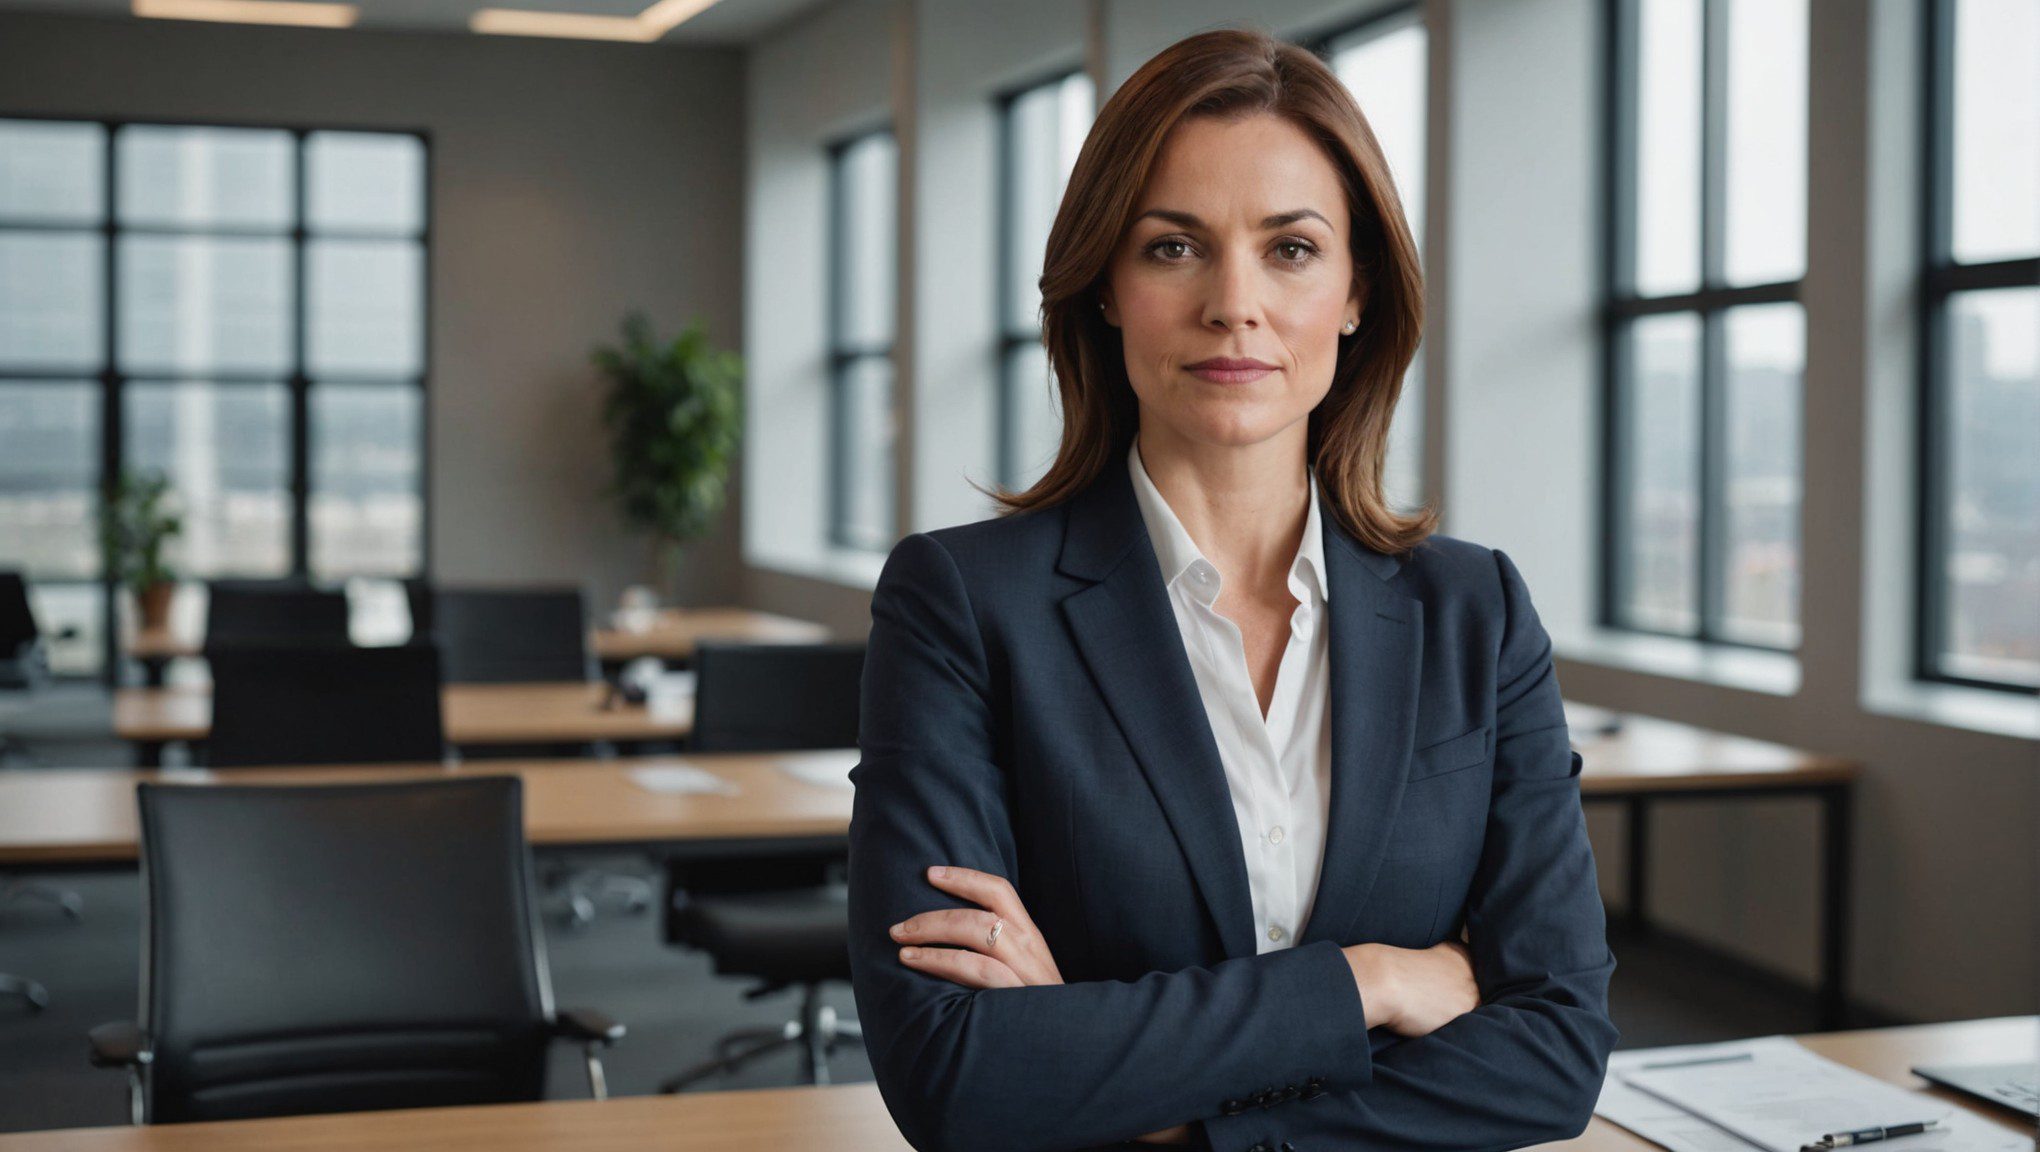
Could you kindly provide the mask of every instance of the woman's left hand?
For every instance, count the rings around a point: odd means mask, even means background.
[[[902,946],[899,959],[911,968],[972,988],[980,989],[1063,984],[1051,952],[1009,881],[1003,877],[962,867],[936,865],[926,871],[930,883],[938,889],[980,906],[976,908],[937,909],[921,913],[891,927],[891,937]],[[1002,919],[995,939],[991,931]]]

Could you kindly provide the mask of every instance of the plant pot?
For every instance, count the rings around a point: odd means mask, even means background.
[[[168,627],[171,604],[176,588],[175,583],[170,581],[160,581],[144,588],[135,593],[140,615],[140,627],[145,630],[159,630]]]

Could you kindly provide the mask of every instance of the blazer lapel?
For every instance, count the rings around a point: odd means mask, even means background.
[[[1329,590],[1329,677],[1332,774],[1324,856],[1319,884],[1300,945],[1325,939],[1345,946],[1351,925],[1370,895],[1403,796],[1414,733],[1422,658],[1422,603],[1394,590],[1389,583],[1402,561],[1360,545],[1329,515],[1324,516]]]
[[[1071,503],[1059,566],[1065,573],[1095,583],[1063,599],[1062,607],[1076,643],[1170,823],[1230,959],[1255,954],[1251,900],[1237,823],[1217,748],[1121,452],[1110,457],[1103,476]]]

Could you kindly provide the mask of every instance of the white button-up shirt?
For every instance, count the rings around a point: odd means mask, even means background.
[[[1249,671],[1240,628],[1213,608],[1221,588],[1221,574],[1204,556],[1143,468],[1136,442],[1127,459],[1139,507],[1158,560],[1192,671],[1219,751],[1241,836],[1259,953],[1293,946],[1311,911],[1321,869],[1330,792],[1329,671],[1325,568],[1318,491],[1314,475],[1303,535],[1288,575],[1289,592],[1297,600],[1265,720]]]

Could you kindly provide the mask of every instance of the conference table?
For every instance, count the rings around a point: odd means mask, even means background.
[[[1620,804],[1626,811],[1625,871],[1628,905],[1624,919],[1632,931],[1649,931],[1651,814],[1657,804],[1698,801],[1757,801],[1811,797],[1820,807],[1819,870],[1820,903],[1818,1017],[1822,1028],[1837,1028],[1846,1020],[1853,788],[1863,769],[1858,761],[1762,741],[1644,715],[1616,712],[1570,702],[1566,706],[1571,743],[1582,759],[1580,782],[1583,804]]]
[[[610,624],[590,630],[589,649],[605,667],[649,656],[681,664],[690,660],[698,644],[705,642],[764,644],[822,643],[830,639],[832,633],[822,624],[777,614],[730,606],[659,609],[640,617],[613,619]],[[148,686],[161,687],[167,666],[174,659],[203,657],[203,638],[168,626],[136,629],[126,640],[125,653],[142,665]]]
[[[847,777],[855,749],[801,753],[727,753],[609,759],[503,760],[450,764],[214,769],[23,769],[0,773],[0,869],[130,866],[138,856],[136,784],[323,784],[437,780],[513,774],[523,780],[527,838],[537,848],[611,846],[647,849],[661,856],[758,855],[846,846],[853,794]],[[724,791],[671,791],[667,780],[689,768],[703,769],[723,783]]]
[[[499,1152],[733,1152],[767,1148],[783,1152],[902,1152],[910,1147],[900,1136],[874,1084],[713,1092],[589,1101],[583,1100],[156,1126],[80,1129],[0,1135],[0,1152],[319,1152],[374,1148],[385,1152],[422,1152],[478,1148]],[[2040,1018],[2026,1016],[1796,1037],[1807,1049],[1920,1094],[1976,1113],[2016,1134],[2031,1127],[2018,1125],[2013,1114],[1931,1085],[1908,1072],[1915,1063],[2035,1061]],[[1540,1147],[1568,1152],[1642,1152],[1657,1146],[1597,1116],[1579,1138]]]
[[[655,708],[623,702],[606,682],[565,681],[512,684],[449,683],[442,690],[442,717],[447,743],[457,746],[576,744],[603,741],[624,744],[685,739],[693,729],[693,703],[689,697]],[[113,693],[113,728],[117,738],[136,746],[139,762],[147,768],[160,764],[163,745],[172,742],[202,742],[211,734],[212,698],[210,685],[118,688]]]

